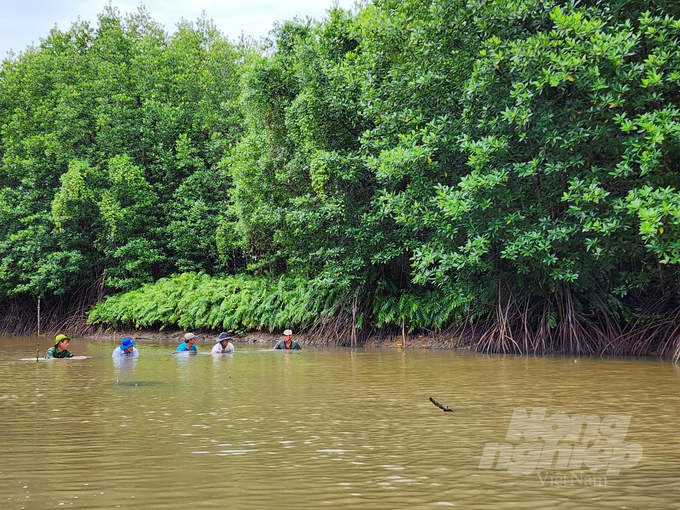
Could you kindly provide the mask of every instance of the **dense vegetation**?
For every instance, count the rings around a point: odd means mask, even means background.
[[[64,316],[99,302],[89,315],[92,322],[118,326],[250,329],[302,328],[339,343],[356,343],[377,332],[436,332],[483,351],[678,355],[680,344],[680,172],[680,6],[653,0],[563,2],[552,0],[376,0],[350,12],[334,8],[322,22],[295,19],[277,25],[266,43],[230,42],[207,20],[183,24],[169,36],[143,11],[123,18],[111,7],[102,13],[97,28],[79,22],[66,32],[54,30],[40,46],[3,61],[0,80],[0,295],[8,310],[17,310],[39,297]],[[7,313],[4,326],[23,323],[20,314]]]

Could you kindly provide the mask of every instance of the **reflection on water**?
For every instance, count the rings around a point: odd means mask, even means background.
[[[0,508],[251,508],[355,508],[376,509],[457,507],[462,508],[671,508],[680,497],[677,424],[680,420],[678,368],[672,364],[640,360],[606,360],[488,356],[457,352],[418,350],[307,350],[290,353],[238,345],[235,355],[172,356],[171,344],[140,344],[140,359],[111,360],[114,343],[73,340],[70,352],[90,356],[87,360],[39,362],[18,361],[35,354],[35,339],[0,339],[0,420],[4,446],[0,462]],[[568,416],[633,416],[624,441],[640,445],[644,453],[639,463],[595,486],[583,482],[590,470],[570,471],[547,470],[517,477],[502,469],[479,469],[486,444],[505,442],[514,409],[544,407],[551,416],[561,411]],[[446,414],[427,401],[430,396],[456,410]],[[209,352],[211,345],[201,344],[198,351]]]

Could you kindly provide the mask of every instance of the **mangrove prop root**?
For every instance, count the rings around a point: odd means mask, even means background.
[[[431,397],[429,397],[430,402],[431,402],[436,406],[443,410],[445,412],[453,412],[454,410],[440,403],[433,398]]]

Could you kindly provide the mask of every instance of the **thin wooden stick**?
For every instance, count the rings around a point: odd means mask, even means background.
[[[438,402],[434,399],[431,397],[429,397],[430,402],[431,402],[436,406],[443,410],[445,412],[453,412],[454,410]]]
[[[38,362],[39,356],[39,340],[40,336],[41,316],[41,309],[40,311],[41,300],[42,299],[38,298],[37,305],[37,329],[36,350],[36,362]]]

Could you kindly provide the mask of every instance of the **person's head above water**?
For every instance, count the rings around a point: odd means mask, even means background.
[[[60,352],[66,350],[68,347],[71,338],[63,334],[58,334],[55,338],[55,345]]]
[[[120,346],[121,351],[125,353],[132,353],[136,344],[131,337],[126,337],[122,339]]]
[[[189,346],[193,345],[195,342],[195,335],[192,333],[186,333],[184,336],[185,343]]]
[[[222,332],[218,337],[217,342],[221,344],[222,348],[226,348],[231,338],[226,332]]]

